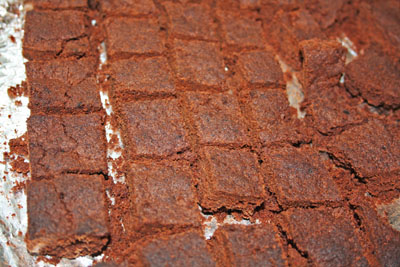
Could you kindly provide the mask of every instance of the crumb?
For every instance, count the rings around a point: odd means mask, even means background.
[[[28,91],[27,83],[25,81],[20,84],[9,88],[8,88],[7,92],[9,97],[12,99],[16,98],[17,97],[27,95],[27,89]]]
[[[28,146],[26,141],[27,139],[27,135],[26,133],[18,138],[12,139],[9,142],[10,150],[10,154],[22,156],[28,156]]]
[[[11,42],[15,44],[16,42],[16,38],[12,35],[10,35],[9,38],[11,41]]]
[[[50,258],[43,256],[38,256],[36,262],[37,263],[42,262],[54,265],[57,265],[61,260],[61,258],[55,257],[48,257]]]
[[[12,191],[15,193],[19,192],[25,189],[26,187],[26,183],[25,181],[21,182],[16,181],[15,185],[16,186],[12,187]],[[22,206],[21,207],[22,209]]]

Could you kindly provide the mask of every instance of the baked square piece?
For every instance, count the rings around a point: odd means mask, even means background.
[[[336,41],[328,41],[316,39],[312,39],[300,42],[300,54],[302,58],[302,69],[300,79],[303,86],[303,90],[305,97],[305,101],[301,104],[306,113],[306,122],[325,135],[335,134],[346,128],[359,123],[364,119],[357,106],[359,103],[358,99],[354,99],[340,84],[340,80],[345,70],[345,57],[346,51],[342,45]]]
[[[106,42],[108,55],[110,58],[117,57],[125,57],[133,55],[146,54],[160,54],[164,49],[163,34],[156,20],[142,19],[122,17],[113,17],[108,19],[104,23],[104,25],[107,37]]]
[[[349,64],[346,67],[345,85],[351,93],[353,95],[359,95],[370,104],[377,107],[381,106],[395,109],[400,107],[400,63],[396,64],[393,59],[384,54],[384,52],[376,49],[367,49],[363,55],[361,55]]]
[[[400,141],[398,136],[395,131],[390,131],[382,120],[375,119],[371,119],[363,124],[355,126],[331,138],[327,144],[328,150],[336,159],[339,163],[352,169],[360,178],[383,177],[391,177],[395,179],[399,177],[400,171]]]
[[[88,33],[87,19],[84,13],[79,11],[39,11],[33,10],[27,12],[26,16],[25,31],[23,45],[23,55],[28,59],[51,58],[59,55],[70,40],[77,40],[82,39],[88,45],[76,46],[78,55],[90,50],[89,44],[86,38]]]
[[[331,174],[329,173],[327,164],[317,150],[305,147],[296,148],[291,146],[282,147],[271,149],[267,148],[263,151],[265,160],[263,164],[267,174],[265,176],[266,182],[269,186],[277,195],[279,203],[286,206],[304,206],[313,204],[317,204],[337,202],[341,200],[340,194]]]
[[[389,212],[386,210],[379,210],[380,207],[371,201],[367,199],[367,201],[363,201],[362,203],[358,202],[355,211],[364,224],[365,229],[368,237],[373,246],[374,255],[381,266],[396,266],[400,260],[400,232],[394,226],[396,222],[396,208],[398,211],[398,206],[393,202],[391,204],[393,211]],[[381,205],[385,207],[385,204]]]
[[[126,99],[133,96],[146,95],[170,95],[175,94],[176,90],[172,74],[167,60],[163,57],[154,57],[142,59],[143,58],[125,60],[127,59],[110,62],[109,69],[111,77],[112,96],[119,97]]]
[[[192,41],[174,40],[174,51],[175,69],[177,76],[181,81],[193,84],[197,84],[205,86],[217,87],[222,85],[225,77],[224,68],[224,61],[218,45],[213,43],[201,41]]]
[[[27,192],[28,216],[28,231],[26,239],[28,249],[31,253],[61,257],[74,258],[81,255],[94,254],[100,252],[108,241],[109,236],[104,194],[102,180],[104,177],[100,175],[88,175],[67,174],[52,176],[49,180],[33,181],[28,183]]]
[[[137,163],[129,165],[129,172],[127,178],[128,183],[131,187],[131,216],[133,220],[132,230],[141,234],[150,234],[167,229],[200,225],[200,213],[196,203],[196,198],[194,192],[193,179],[189,167],[184,164],[175,163],[160,163],[148,162],[146,163]]]
[[[138,244],[135,249],[136,262],[135,263],[140,266],[187,266],[187,265],[199,267],[206,266],[217,266],[200,231],[194,230],[189,230],[181,233],[168,235],[168,234],[159,235],[154,238],[150,238]]]
[[[69,85],[75,85],[79,83],[88,78],[92,78],[96,77],[96,73],[98,68],[98,59],[94,57],[85,57],[78,60],[74,59],[45,60],[39,61],[30,61],[26,63],[26,72],[28,85],[32,82],[41,81],[39,82],[50,80],[58,81],[64,84]]]
[[[277,52],[282,60],[288,65],[295,70],[301,70],[301,58],[299,55],[299,41],[317,38],[324,39],[325,35],[321,30],[320,26],[309,12],[305,8],[301,8],[293,2],[289,3],[287,2],[286,7],[274,13],[268,15],[273,17],[271,22],[267,24],[264,24],[265,34],[267,41]],[[285,3],[279,3],[283,7]],[[266,8],[266,12],[271,11]]]
[[[283,76],[282,71],[279,64],[275,59],[273,54],[269,51],[247,51],[249,52],[244,52],[239,55],[239,66],[242,72],[244,77],[249,84],[254,85],[269,86],[280,87],[283,83]]]
[[[260,225],[225,225],[218,228],[215,234],[215,238],[220,246],[225,248],[226,257],[224,262],[225,266],[287,266],[281,239],[277,230],[272,224],[262,224]]]
[[[310,131],[304,122],[297,117],[297,112],[294,108],[290,107],[286,92],[279,88],[275,88],[271,89],[267,89],[253,90],[249,92],[244,92],[242,95],[247,104],[248,111],[253,118],[257,128],[257,132],[261,143],[264,146],[268,146],[276,144],[281,144],[288,143],[292,144],[301,143],[308,143],[311,139],[311,135]]]
[[[200,169],[198,174],[199,184],[198,188],[199,192],[200,204],[205,211],[216,211],[223,208],[243,211],[244,215],[252,214],[255,208],[263,203],[267,198],[263,184],[263,180],[259,171],[258,163],[256,155],[251,152],[244,150],[232,150],[227,148],[209,147],[205,147],[202,152],[202,157],[200,165]]]
[[[29,107],[32,113],[45,112],[45,113],[52,112],[62,113],[67,112],[67,113],[84,112],[93,112],[102,110],[102,106],[96,79],[95,77],[84,79],[84,80],[74,85],[69,85],[57,80],[34,80],[29,82],[29,94],[30,96]]]
[[[352,215],[343,208],[331,209],[333,208],[321,208],[317,209],[291,209],[283,213],[287,224],[286,229],[289,233],[289,237],[293,239],[299,250],[303,251],[307,251],[309,257],[317,266],[368,266],[368,260],[364,257],[362,248],[360,243],[361,241],[358,237],[354,225],[351,220]]]
[[[168,99],[140,100],[124,103],[120,103],[118,107],[118,112],[122,129],[122,134],[123,140],[128,149],[128,154],[132,157],[166,157],[177,153],[181,153],[189,149],[188,138],[185,131],[183,119],[181,114],[178,100],[173,97]]]
[[[312,39],[300,42],[300,55],[302,62],[301,81],[305,91],[306,96],[319,93],[319,84],[323,84],[325,87],[338,85],[341,77],[344,71],[346,49],[337,41],[326,41],[318,39]]]
[[[37,180],[44,178],[48,178],[61,173],[84,173],[88,174],[101,173],[107,173],[106,150],[106,139],[104,125],[104,115],[100,113],[98,114],[62,115],[32,115],[28,120],[29,152],[29,156],[32,179]]]
[[[233,12],[219,11],[217,14],[221,21],[221,25],[225,41],[230,46],[241,48],[251,47],[262,48],[266,45],[263,38],[263,32],[260,21],[256,21],[256,18],[254,17],[243,15],[243,12],[239,12],[235,13]]]
[[[171,33],[174,37],[181,38],[186,38],[204,40],[211,40],[216,41],[218,40],[217,31],[217,25],[212,17],[210,8],[206,4],[202,4],[190,3],[182,4],[171,2],[166,2],[163,4],[167,12],[170,23]]]
[[[249,130],[241,113],[238,101],[233,94],[225,93],[206,93],[188,92],[186,96],[196,129],[201,144],[237,144],[241,145],[249,143],[249,137],[248,136]]]

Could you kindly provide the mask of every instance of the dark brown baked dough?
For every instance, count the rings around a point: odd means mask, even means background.
[[[75,85],[79,83],[88,78],[95,77],[98,66],[98,58],[94,57],[85,57],[79,60],[73,59],[45,60],[30,61],[26,63],[26,70],[28,86],[31,81],[35,81],[42,80],[40,81],[55,80],[61,83],[69,85]]]
[[[289,106],[289,104],[286,92],[279,88],[275,88],[271,89],[256,89],[242,94],[242,98],[245,102],[247,107],[249,119],[254,122],[254,126],[261,144],[264,146],[289,143],[291,144],[306,143],[310,142],[311,138],[311,133],[306,124],[302,121],[298,119],[297,111],[293,108]]]
[[[189,148],[188,138],[184,128],[183,119],[179,107],[179,102],[174,98],[166,98],[168,99],[146,100],[138,100],[125,103],[119,103],[117,107],[119,111],[119,119],[123,127],[122,137],[125,144],[128,148],[127,152],[132,158],[145,156],[146,157],[165,157],[177,153],[183,152]]]
[[[36,9],[62,9],[81,8],[87,8],[88,6],[88,2],[90,1],[84,0],[27,0],[23,2],[26,3],[24,4],[31,3],[34,7]]]
[[[84,173],[86,174],[107,173],[106,150],[106,142],[104,124],[104,116],[101,112],[100,114],[62,115],[33,115],[28,119],[29,155],[32,179],[37,180],[53,176],[62,173]]]
[[[250,144],[248,130],[245,119],[241,113],[239,104],[236,98],[232,94],[226,93],[213,93],[213,94],[193,92],[188,92],[186,95],[186,99],[188,103],[190,112],[192,113],[193,119],[200,144],[234,144],[239,145]]]
[[[196,3],[192,3],[182,4],[170,2],[165,2],[163,5],[165,8],[168,15],[170,28],[171,30],[171,35],[177,38],[181,38],[218,41],[217,29],[217,25],[214,20],[212,16],[211,11],[207,6]]]
[[[123,17],[119,18],[113,17],[104,21],[104,25],[107,37],[106,41],[108,57],[112,58],[135,54],[158,54],[162,53],[164,49],[163,38],[163,34],[156,20],[140,19]]]
[[[389,130],[387,125],[379,119],[370,119],[367,123],[354,127],[343,132],[342,134],[332,137],[328,144],[328,149],[338,161],[354,170],[359,177],[370,178],[375,176],[382,177],[399,177],[400,169],[400,141],[399,137]]]
[[[222,266],[288,266],[283,251],[282,241],[277,230],[272,224],[265,224],[263,225],[253,225],[249,226],[241,225],[227,225],[220,228],[215,232],[215,237],[224,248],[217,254],[227,256],[222,258],[220,265]]]
[[[130,212],[132,220],[129,230],[134,231],[140,235],[149,234],[167,229],[195,227],[200,226],[201,219],[196,203],[195,189],[193,185],[193,177],[187,163],[156,163],[148,161],[141,163],[135,163],[130,165],[127,181],[131,188],[131,208]]]
[[[282,85],[283,81],[282,78],[282,71],[278,63],[275,59],[271,51],[259,51],[254,51],[244,52],[239,55],[239,66],[242,72],[244,77],[249,83],[253,85],[270,86],[275,86]]]
[[[35,181],[30,182],[27,189],[28,207],[28,232],[26,238],[28,250],[32,253],[52,256],[73,258],[81,255],[94,254],[100,252],[103,247],[107,244],[109,236],[102,182],[104,177],[100,175],[83,175],[67,174],[65,175],[56,175],[47,180]]]
[[[225,148],[209,147],[205,147],[202,151],[202,158],[200,164],[200,169],[198,173],[199,185],[198,187],[199,191],[200,205],[207,211],[217,211],[221,209],[235,210],[239,210],[243,211],[245,215],[251,215],[256,207],[262,204],[267,197],[268,197],[263,186],[263,179],[260,172],[256,155],[250,151],[244,150],[233,150]]]
[[[31,80],[29,84],[29,92],[30,98],[29,107],[34,114],[40,112],[51,113],[61,113],[66,112],[70,113],[85,112],[92,112],[101,111],[102,109],[98,87],[95,77],[91,77],[83,80],[82,81],[72,85],[56,80]]]
[[[348,88],[352,95],[359,95],[370,104],[377,107],[384,107],[396,109],[396,108],[400,107],[400,64],[393,62],[393,59],[384,54],[378,52],[371,48],[358,58],[349,64],[346,69],[345,86]]]
[[[328,206],[341,201],[340,193],[333,179],[326,166],[326,162],[316,149],[309,148],[305,147],[297,148],[290,146],[286,146],[281,148],[271,149],[267,148],[264,150],[265,160],[263,164],[267,173],[265,177],[266,182],[274,193],[276,191],[279,203],[285,206],[309,206],[313,204],[323,203]]]
[[[360,239],[358,238],[351,219],[351,214],[343,208],[332,209],[330,208],[324,208],[322,209],[291,209],[283,213],[285,220],[285,227],[290,234],[290,237],[296,240],[297,247],[302,251],[307,251],[309,258],[318,265],[325,266],[364,266],[369,264],[363,253],[363,248],[360,243]]]
[[[139,16],[151,14],[156,12],[156,8],[154,2],[151,0],[133,0],[135,1],[129,0],[103,0],[99,1],[99,5],[102,12],[106,13],[108,15],[128,15]]]
[[[187,41],[176,39],[174,42],[174,62],[173,66],[177,76],[181,81],[189,84],[189,86],[193,88],[196,84],[211,87],[216,87],[221,86],[225,77],[224,64],[223,58],[219,48],[215,43],[200,41]]]
[[[162,265],[219,266],[394,266],[399,262],[400,235],[387,208],[400,197],[399,88],[400,22],[398,1],[254,0],[155,1],[151,0],[67,0],[31,0],[33,10],[27,13],[23,54],[30,60],[26,65],[31,113],[28,123],[29,153],[32,181],[28,187],[28,248],[35,254],[65,257],[104,253],[104,260],[116,266],[158,266]],[[112,111],[107,122],[122,135],[122,158],[106,160],[106,150],[115,147],[119,139],[114,135],[106,142],[104,127],[105,119],[98,90],[109,94]],[[112,167],[120,178],[125,177],[126,184],[108,179],[108,167]],[[219,226],[212,239],[205,239],[203,230]],[[100,52],[105,46],[108,60],[99,65]],[[353,41],[357,57],[343,46],[350,46]],[[234,218],[246,225],[226,225]],[[297,85],[300,91],[296,99],[290,94]],[[302,101],[299,107],[289,106],[295,101]]]
[[[177,266],[184,266],[188,264],[192,266],[217,266],[212,256],[200,231],[192,230],[180,233],[169,235],[161,235],[156,237],[158,238],[144,240],[144,242],[140,242],[136,248],[135,253],[136,259],[135,264],[145,266],[162,266],[166,265]]]
[[[118,60],[110,63],[108,73],[109,71],[111,78],[110,91],[112,99],[120,97],[123,99],[128,99],[134,97],[153,95],[155,96],[174,95],[176,91],[173,74],[166,58],[164,57],[152,57],[145,59],[141,58],[128,60],[126,59]]]
[[[61,54],[66,46],[73,46],[74,49],[69,48],[68,56],[80,56],[91,51],[88,38],[87,39],[88,29],[88,19],[83,12],[77,11],[39,11],[33,10],[27,12],[26,17],[25,30],[23,46],[23,55],[28,59],[50,58]]]

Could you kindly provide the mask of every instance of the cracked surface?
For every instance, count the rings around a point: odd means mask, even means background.
[[[336,86],[330,87],[321,86],[318,91],[319,92],[305,96],[308,98],[301,104],[305,108],[306,114],[305,119],[308,125],[310,125],[323,135],[334,135],[339,133],[354,126],[360,125],[365,121],[366,117],[359,105],[359,100],[351,98],[344,88]]]
[[[396,109],[400,107],[400,64],[395,62],[390,58],[383,54],[383,55],[373,49],[369,49],[362,55],[347,66],[346,71],[347,77],[345,81],[346,88],[350,91],[352,95],[359,95],[370,104],[377,107],[384,106],[382,107]]]
[[[31,175],[34,180],[50,177],[55,174],[64,173],[86,173],[90,174],[97,173],[107,173],[106,152],[106,144],[102,114],[90,114],[86,115],[66,115],[62,116],[54,115],[32,115],[28,121],[29,151],[30,155]]]
[[[259,139],[264,146],[269,146],[275,144],[291,143],[292,144],[301,142],[306,143],[311,141],[311,134],[306,124],[297,118],[296,110],[290,107],[286,93],[279,88],[274,89],[253,90],[248,93],[243,93],[242,100],[247,102],[248,118],[249,119],[254,121],[254,126],[257,130]]]
[[[369,200],[365,200],[362,202],[357,204],[355,210],[359,215],[366,232],[371,245],[372,245],[372,249],[375,253],[377,262],[383,266],[395,266],[399,262],[400,258],[400,235],[389,225],[387,221],[383,220],[371,206],[375,205]]]
[[[325,203],[328,205],[333,202],[340,202],[341,198],[340,193],[323,159],[319,154],[317,150],[306,147],[297,148],[290,146],[272,150],[265,148],[265,160],[263,165],[267,172],[265,181],[270,187],[272,191],[277,192],[278,202],[285,206],[308,205],[318,203]]]
[[[389,227],[395,215],[377,211],[376,207],[392,203],[400,197],[399,171],[398,89],[398,65],[392,59],[397,57],[398,16],[378,1],[311,1],[246,0],[198,1],[118,0],[88,1],[85,6],[79,1],[37,0],[34,11],[52,21],[52,14],[81,14],[72,24],[52,34],[53,29],[38,33],[29,28],[36,20],[28,16],[25,50],[31,61],[27,63],[28,85],[30,89],[32,115],[29,122],[31,168],[33,179],[45,184],[53,184],[54,174],[87,173],[89,178],[103,173],[108,197],[110,239],[105,247],[87,247],[106,254],[105,260],[128,265],[148,265],[239,266],[243,265],[282,266],[389,266],[397,261],[399,232]],[[112,163],[126,178],[126,185],[108,180],[105,157],[104,125],[96,91],[110,95],[110,126],[122,135],[122,157]],[[297,110],[289,106],[293,87],[299,88]],[[90,45],[101,43],[105,50],[99,70],[98,51]],[[54,201],[67,218],[74,210],[66,211],[58,197]],[[207,240],[200,229],[206,226],[214,227],[215,235],[205,233]],[[351,63],[342,41],[354,49]],[[39,44],[39,38],[53,43],[49,49]],[[79,243],[60,230],[66,242]],[[102,230],[96,229],[88,238],[96,238]]]
[[[54,255],[65,257],[76,257],[80,255],[91,254],[98,252],[107,242],[108,231],[107,227],[106,212],[104,209],[104,201],[102,181],[103,177],[98,175],[91,176],[85,175],[65,175],[55,176],[51,180],[33,181],[28,184],[28,226],[27,241],[28,249],[34,253]]]
[[[242,210],[246,214],[252,214],[257,206],[261,205],[264,199],[267,197],[262,185],[262,179],[258,165],[257,158],[255,154],[245,150],[231,150],[224,148],[205,147],[203,150],[199,173],[197,174],[199,178],[199,190],[200,204],[205,210],[216,211],[221,208]]]
[[[340,135],[332,138],[328,145],[328,149],[340,163],[351,168],[361,177],[367,178],[377,176],[383,177],[398,176],[400,169],[400,160],[399,139],[387,130],[383,122],[376,119],[370,119],[367,123],[351,128]]]
[[[54,60],[40,60],[30,61],[26,63],[26,68],[28,87],[31,81],[44,80],[54,80],[65,83],[65,84],[74,85],[82,81],[87,78],[93,77],[96,73],[98,63],[98,59],[94,57],[86,57],[79,60],[70,59]]]
[[[61,53],[64,47],[65,43],[71,40],[77,40],[82,38],[87,35],[87,20],[83,12],[75,11],[36,11],[35,10],[27,12],[26,17],[25,31],[23,49],[23,55],[28,59],[30,59],[47,56],[54,56]],[[90,51],[88,43],[85,45],[75,46],[75,51],[71,51],[77,54],[84,53],[86,49]]]
[[[283,213],[287,227],[300,250],[308,253],[307,254],[316,265],[325,266],[363,266],[368,265],[368,261],[364,255],[360,241],[355,232],[356,231],[351,221],[349,212],[341,208],[335,209],[325,208],[323,209],[306,209],[288,210]],[[315,227],[317,224],[318,228]]]
[[[70,113],[79,112],[90,112],[102,110],[96,79],[94,77],[88,78],[72,86],[56,80],[36,80],[38,81],[31,80],[29,88],[30,100],[29,106],[32,112],[59,113],[66,112]]]

